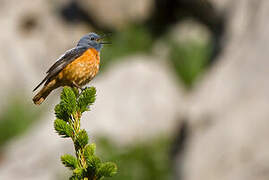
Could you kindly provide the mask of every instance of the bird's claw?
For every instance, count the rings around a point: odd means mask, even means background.
[[[84,88],[81,88],[81,91],[83,91],[87,89],[89,87],[85,86]]]

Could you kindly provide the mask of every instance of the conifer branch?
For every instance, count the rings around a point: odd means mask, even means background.
[[[80,94],[77,88],[64,87],[64,88],[61,94],[61,98],[60,103],[55,106],[55,111],[56,119],[54,122],[54,128],[59,135],[63,138],[71,138],[74,144],[75,153],[76,157],[69,154],[61,155],[61,160],[64,165],[73,171],[73,174],[70,178],[70,180],[99,180],[105,177],[110,177],[116,174],[117,168],[115,164],[111,162],[102,162],[95,154],[96,144],[89,144],[89,138],[87,133],[85,129],[81,129],[80,124],[81,117],[84,112],[90,110],[90,106],[94,103],[96,96],[96,89],[92,87],[84,89]]]

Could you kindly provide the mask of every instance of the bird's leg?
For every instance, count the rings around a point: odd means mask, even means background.
[[[84,90],[88,88],[86,85],[84,88],[81,89]]]
[[[82,86],[81,88],[78,84],[75,84],[77,83],[73,81],[72,83],[74,87],[75,87],[81,90],[82,92],[83,90]]]

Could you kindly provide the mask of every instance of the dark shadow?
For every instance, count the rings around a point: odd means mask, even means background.
[[[169,26],[170,27],[176,23],[186,18],[193,18],[203,24],[207,26],[212,35],[212,44],[213,48],[209,63],[211,64],[216,58],[222,49],[221,45],[221,41],[224,33],[225,21],[224,16],[218,14],[211,4],[206,0],[155,0],[155,9],[152,15],[145,24],[152,32],[153,36],[159,37],[168,30]]]
[[[109,28],[101,25],[101,24],[97,22],[92,14],[88,12],[86,12],[76,0],[72,0],[71,2],[60,8],[60,12],[61,16],[66,22],[71,23],[85,23],[91,25],[94,29],[99,30],[103,32],[112,32],[112,29]]]
[[[171,154],[171,159],[173,170],[174,179],[179,180],[183,179],[182,178],[181,175],[182,173],[177,171],[180,171],[181,168],[177,166],[182,165],[182,164],[178,162],[181,161],[184,154],[185,149],[188,136],[189,132],[188,124],[186,119],[179,121],[181,122],[176,135],[172,143],[170,156]]]

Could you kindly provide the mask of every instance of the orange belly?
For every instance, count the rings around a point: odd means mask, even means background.
[[[100,59],[99,52],[92,48],[91,48],[86,51],[78,58],[64,68],[58,75],[57,79],[64,85],[72,85],[72,82],[75,82],[77,85],[82,86],[86,84],[90,81],[95,77],[99,70]]]

